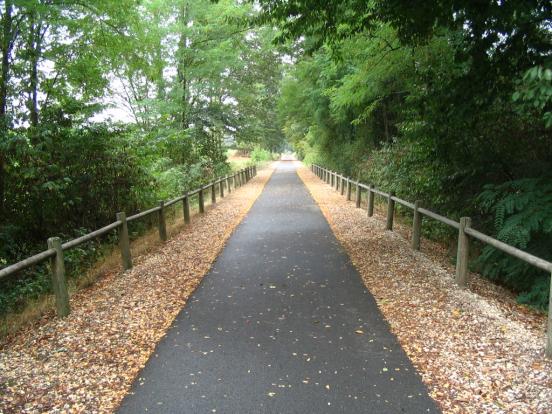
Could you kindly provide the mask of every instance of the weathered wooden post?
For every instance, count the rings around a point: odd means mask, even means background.
[[[361,206],[361,190],[360,183],[358,180],[356,183],[355,202],[356,208],[360,208]]]
[[[471,218],[467,217],[462,217],[460,220],[458,242],[457,252],[456,275],[456,283],[460,286],[466,286],[468,275],[469,245],[469,236],[465,233],[465,229],[471,226]]]
[[[347,194],[347,201],[349,201],[351,200],[352,186],[351,180],[349,177],[346,179],[347,185],[347,190],[346,188]]]
[[[216,202],[216,181],[213,181],[212,185],[211,183],[211,204],[215,204]]]
[[[224,184],[225,180],[223,179],[222,178],[219,182],[220,197],[223,198],[224,196]]]
[[[203,214],[205,211],[204,200],[204,196],[203,192],[204,188],[202,187],[200,187],[198,194],[199,212],[199,213]]]
[[[52,285],[55,297],[57,316],[64,317],[70,314],[69,294],[68,293],[62,246],[60,237],[54,237],[47,240],[48,249],[54,249],[56,253],[55,256],[51,259]]]
[[[120,212],[116,214],[116,219],[122,223],[118,228],[118,237],[119,247],[121,251],[121,256],[123,269],[127,270],[132,268],[132,263],[127,221],[126,214],[125,212]]]
[[[191,220],[190,219],[190,204],[189,195],[190,194],[186,193],[183,200],[183,212],[184,222],[187,224],[189,224]]]
[[[372,217],[373,216],[374,208],[374,197],[373,186],[371,185],[369,185],[368,194],[367,209],[367,213],[369,217]]]
[[[419,200],[416,200],[414,204],[413,222],[412,237],[412,249],[420,251],[421,233],[422,217],[419,210],[421,203]]]
[[[387,215],[386,226],[386,230],[392,230],[393,226],[394,212],[395,201],[391,198],[395,196],[394,192],[390,192],[388,196],[388,204]]]
[[[227,175],[226,177],[227,189],[229,195],[231,192],[231,180],[230,176]]]
[[[342,197],[345,193],[346,180],[344,176],[342,175],[341,174],[340,181],[341,181],[340,184],[341,188],[340,189],[340,195],[342,195]]]
[[[549,298],[548,316],[547,331],[547,343],[546,347],[545,352],[546,357],[552,359],[552,271],[551,274],[551,278]]]
[[[165,218],[165,214],[164,201],[160,201],[159,204],[160,209],[158,211],[158,222],[159,234],[161,241],[166,241],[167,239],[167,235]]]

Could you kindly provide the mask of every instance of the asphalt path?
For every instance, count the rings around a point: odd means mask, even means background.
[[[119,413],[432,413],[439,412],[418,375],[379,311],[373,297],[366,289],[346,253],[335,238],[328,224],[296,172],[296,162],[281,162],[260,197],[231,237],[210,271],[179,315],[136,380],[120,408]]]

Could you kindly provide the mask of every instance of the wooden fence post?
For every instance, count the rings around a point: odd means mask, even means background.
[[[229,195],[231,192],[231,180],[230,176],[227,175],[226,178],[227,191]]]
[[[165,218],[165,214],[164,201],[160,201],[159,204],[160,209],[158,211],[158,220],[159,234],[161,241],[166,241],[167,239],[167,235]]]
[[[183,200],[183,215],[185,224],[189,224],[191,220],[190,219],[190,206],[189,195],[190,194],[186,193]]]
[[[211,203],[214,204],[216,203],[216,185],[214,181],[211,186]]]
[[[351,200],[352,186],[351,179],[349,177],[346,179],[347,185],[347,201],[349,201]]]
[[[547,331],[547,343],[546,347],[545,352],[546,357],[552,359],[552,275],[551,273],[551,278],[549,298],[548,316]]]
[[[198,194],[199,212],[199,213],[203,214],[205,211],[204,200],[203,187],[200,187]]]
[[[456,283],[460,286],[466,286],[468,274],[469,246],[469,237],[465,232],[465,228],[471,226],[471,218],[467,217],[461,217],[460,222],[458,240],[457,254],[456,273]]]
[[[360,208],[361,206],[361,190],[360,183],[358,180],[356,183],[355,202],[356,208]]]
[[[369,185],[368,194],[367,211],[368,217],[372,217],[373,216],[374,208],[374,192],[371,190],[373,189],[372,185]]]
[[[129,238],[128,231],[128,226],[125,212],[120,212],[116,214],[117,221],[121,221],[121,225],[118,229],[118,237],[119,247],[121,251],[121,256],[123,269],[127,270],[132,268],[132,260],[131,255]]]
[[[224,179],[221,179],[219,183],[220,197],[223,198],[224,196]]]
[[[70,314],[70,310],[69,296],[67,287],[63,253],[60,237],[54,237],[47,240],[48,249],[55,249],[56,253],[54,257],[51,259],[52,285],[55,297],[57,316],[64,317]]]
[[[342,197],[345,193],[345,179],[343,175],[341,175],[340,180],[340,195],[342,195]]]
[[[422,216],[419,212],[421,202],[417,199],[414,204],[413,222],[412,237],[412,249],[420,251],[421,235]]]
[[[388,196],[388,204],[387,215],[386,226],[386,230],[392,230],[393,226],[394,213],[394,209],[395,203],[393,199],[391,198],[395,195],[394,192],[390,192]]]

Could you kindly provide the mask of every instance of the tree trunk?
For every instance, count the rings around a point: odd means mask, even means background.
[[[161,101],[165,100],[165,88],[166,86],[164,78],[164,65],[162,49],[162,42],[163,38],[161,36],[157,45],[155,57],[156,61],[157,69],[156,90],[157,100]],[[161,27],[161,18],[160,13],[157,9],[154,13],[154,23],[157,27]]]
[[[11,49],[13,45],[12,14],[12,0],[6,0],[2,25],[3,32],[2,53],[2,64],[0,84],[0,222],[2,222],[4,217],[5,197],[5,152],[6,136],[8,124],[7,119],[7,102],[10,62]]]
[[[182,129],[187,129],[189,125],[188,116],[188,83],[186,73],[186,61],[188,42],[188,38],[186,32],[189,16],[189,7],[188,2],[183,2],[181,8],[179,16],[181,31],[178,48],[178,60],[177,75],[181,90],[180,122]]]
[[[387,115],[387,105],[384,100],[382,111],[383,111],[383,116],[384,126],[385,136],[386,142],[390,142],[389,125],[389,121]]]
[[[39,120],[38,97],[38,86],[39,82],[38,77],[38,63],[41,52],[41,36],[42,26],[41,22],[37,22],[36,12],[33,11],[30,16],[30,28],[28,42],[28,51],[30,56],[29,67],[29,93],[27,106],[30,114],[30,123],[33,130],[32,134],[35,135]]]

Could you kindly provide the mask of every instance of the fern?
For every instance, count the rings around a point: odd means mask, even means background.
[[[478,196],[478,203],[484,211],[493,215],[496,237],[500,240],[547,260],[552,261],[552,177],[535,178],[516,180],[493,186],[486,186],[483,192]],[[477,261],[483,275],[509,287],[519,293],[518,300],[543,309],[547,306],[549,291],[550,275],[540,270],[486,245]]]

